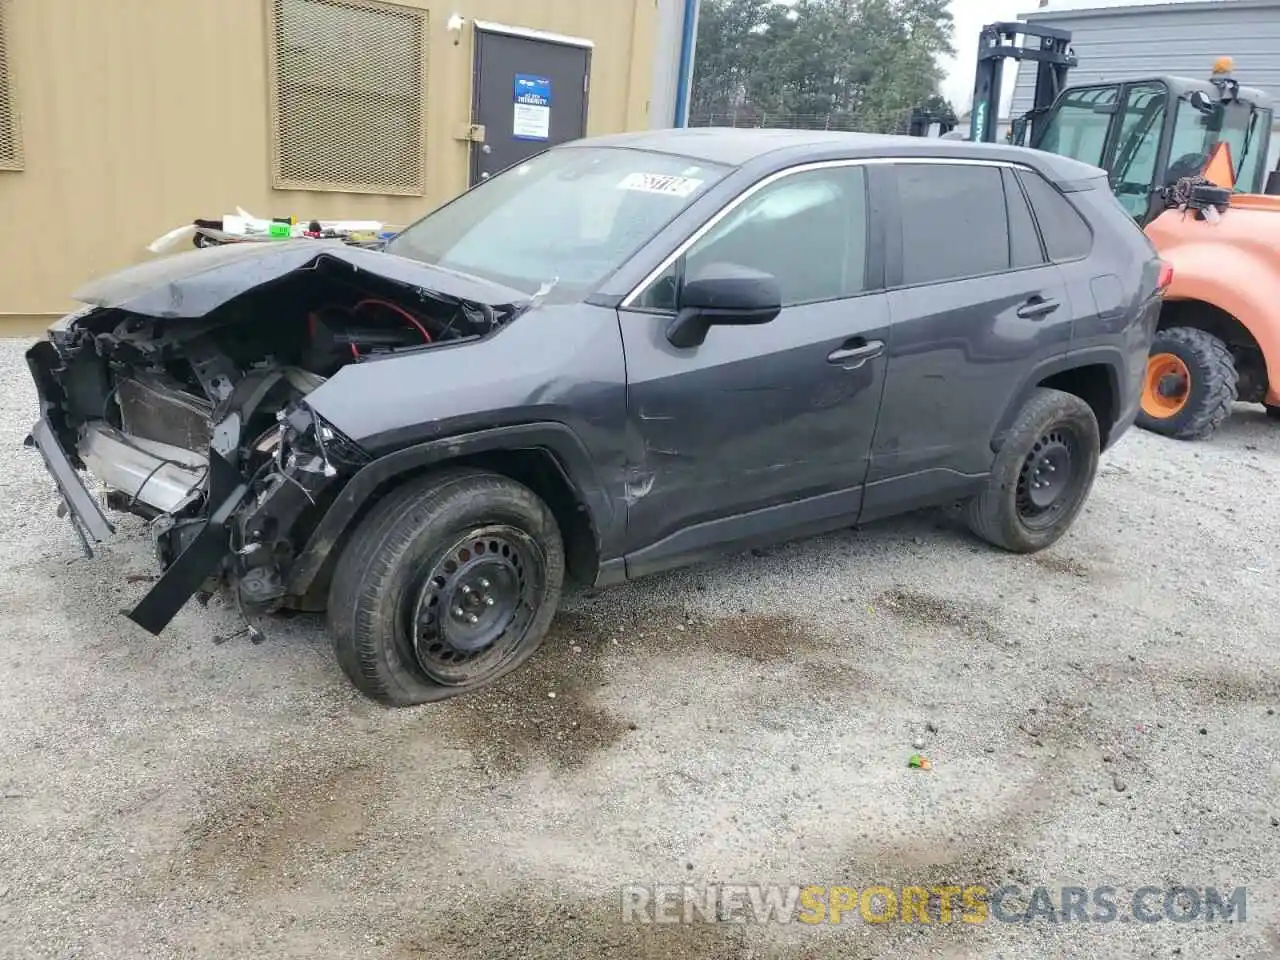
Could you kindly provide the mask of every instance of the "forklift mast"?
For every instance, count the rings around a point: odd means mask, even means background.
[[[999,118],[999,104],[1005,59],[1035,62],[1037,69],[1033,107],[1027,114],[1031,127],[1030,143],[1035,143],[1043,115],[1047,112],[1065,86],[1068,71],[1079,63],[1070,46],[1071,33],[1065,29],[1025,22],[995,22],[983,27],[980,36],[969,140],[976,142],[995,142]],[[1038,40],[1038,47],[1030,44],[1032,37]]]

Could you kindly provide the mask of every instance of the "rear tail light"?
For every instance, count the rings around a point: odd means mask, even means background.
[[[1174,277],[1174,272],[1172,264],[1161,259],[1157,285],[1157,292],[1162,293],[1168,289],[1172,282]]]

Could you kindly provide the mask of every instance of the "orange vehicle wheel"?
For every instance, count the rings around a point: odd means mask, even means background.
[[[1159,331],[1153,341],[1143,375],[1141,396],[1136,422],[1140,427],[1165,436],[1186,440],[1207,438],[1227,418],[1238,396],[1238,376],[1230,350],[1222,340],[1207,331],[1196,328],[1174,327]]]
[[[1148,358],[1141,402],[1143,412],[1150,417],[1160,419],[1174,416],[1185,407],[1190,391],[1191,376],[1186,364],[1177,356],[1171,353],[1155,353]]]

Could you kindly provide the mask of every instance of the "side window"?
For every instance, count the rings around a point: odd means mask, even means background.
[[[1009,219],[1009,242],[1011,267],[1016,269],[1038,265],[1045,262],[1044,252],[1026,199],[1013,171],[1007,168],[1003,172],[1004,187]]]
[[[730,263],[773,274],[779,282],[784,306],[848,297],[866,290],[867,227],[865,171],[859,165],[811,171],[785,176],[758,191],[732,210],[686,252],[682,260],[655,280],[636,301],[642,309],[673,310],[677,304],[680,278],[696,276],[701,269],[713,263]]]
[[[1117,102],[1119,86],[1106,86],[1081,89],[1062,101],[1057,110],[1051,115],[1037,146],[1046,151],[1074,158],[1101,167],[1111,116],[1109,112],[1098,112],[1098,108],[1112,106]]]
[[[1092,246],[1092,234],[1086,221],[1064,196],[1051,184],[1035,173],[1028,171],[1019,171],[1018,178],[1022,184],[1030,201],[1049,258],[1056,262],[1078,259],[1088,255]]]
[[[897,166],[896,175],[899,188],[902,241],[902,283],[918,284],[990,274],[1010,269],[1009,228],[1000,166],[981,164],[964,165],[903,163]]]
[[[1166,112],[1166,98],[1164,85],[1158,84],[1141,84],[1129,87],[1117,142],[1117,151],[1113,165],[1112,182],[1117,197],[1128,212],[1137,219],[1148,209],[1150,191],[1156,174],[1156,165]]]

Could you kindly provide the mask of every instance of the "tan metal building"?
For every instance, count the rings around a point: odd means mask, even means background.
[[[659,0],[0,0],[0,335],[30,334],[73,306],[68,294],[88,279],[151,256],[145,245],[173,227],[243,209],[259,217],[370,219],[404,225],[466,188],[468,184],[553,143],[586,135],[647,127]]]

